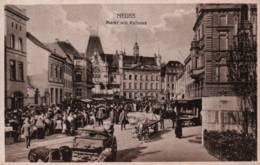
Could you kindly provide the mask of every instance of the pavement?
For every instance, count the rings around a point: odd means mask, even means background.
[[[171,127],[171,120],[165,120],[165,130],[159,130],[159,132],[151,136],[151,140],[148,142],[139,141],[133,133],[133,126],[127,124],[126,130],[121,130],[119,125],[115,125],[115,131],[114,133],[117,139],[118,147],[117,158],[117,162],[168,162],[175,161],[173,162],[194,161],[218,161],[218,159],[208,153],[201,143],[201,126],[193,127],[187,127],[183,128],[183,137],[180,139],[176,138],[174,130]],[[5,149],[6,159],[7,162],[28,162],[27,156],[29,151],[30,150],[25,148],[25,142],[6,145]],[[44,146],[53,148],[65,145],[71,146],[73,137],[67,136],[60,134],[56,134],[47,137],[46,139],[38,140],[33,140],[32,142],[31,149],[39,146]],[[141,113],[133,113],[129,116],[145,116]]]

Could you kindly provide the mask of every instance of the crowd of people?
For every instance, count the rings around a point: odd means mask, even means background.
[[[127,114],[131,111],[142,111],[149,112],[153,111],[154,103],[150,101],[142,102],[116,102],[112,101],[100,102],[92,102],[86,103],[79,101],[70,101],[59,105],[45,106],[27,106],[22,109],[6,110],[5,113],[5,123],[6,127],[12,127],[12,131],[14,142],[19,142],[22,135],[25,140],[27,149],[29,148],[31,139],[42,139],[48,136],[56,133],[60,133],[68,135],[74,135],[76,130],[81,127],[94,124],[99,126],[103,125],[103,120],[108,119],[113,124],[121,124],[121,130],[125,130],[128,122]],[[164,126],[164,111],[160,111],[161,121],[161,128],[165,127]],[[161,109],[165,109],[164,105]]]

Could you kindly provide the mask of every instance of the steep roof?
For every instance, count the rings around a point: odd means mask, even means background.
[[[48,48],[52,50],[52,52],[56,53],[57,55],[61,57],[66,59],[67,57],[66,53],[62,50],[60,46],[55,42],[56,43],[51,43],[47,44]]]
[[[125,55],[123,57],[123,65],[127,67],[128,66],[130,66],[134,64],[137,64],[137,62],[143,65],[157,66],[156,59],[155,57],[139,56],[137,60],[135,56]]]
[[[57,43],[64,52],[68,55],[71,60],[75,59],[74,58],[74,57],[76,58],[80,56],[79,52],[71,45],[71,43],[63,41],[58,41]]]
[[[43,43],[33,35],[29,32],[27,32],[26,35],[27,38],[36,45],[46,50],[46,51],[50,51],[48,52],[52,53],[51,49]]]
[[[102,46],[101,41],[99,37],[100,36],[95,35],[91,35],[89,38],[88,44],[86,52],[86,55],[88,58],[92,56],[95,49],[96,50],[100,53],[98,54],[104,54],[104,52]]]

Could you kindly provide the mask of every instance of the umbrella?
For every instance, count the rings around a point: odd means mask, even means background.
[[[82,99],[81,101],[88,103],[93,101],[90,99]]]

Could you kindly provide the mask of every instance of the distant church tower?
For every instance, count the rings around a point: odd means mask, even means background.
[[[137,42],[135,42],[135,44],[133,48],[133,55],[137,57],[139,56],[139,47]]]

